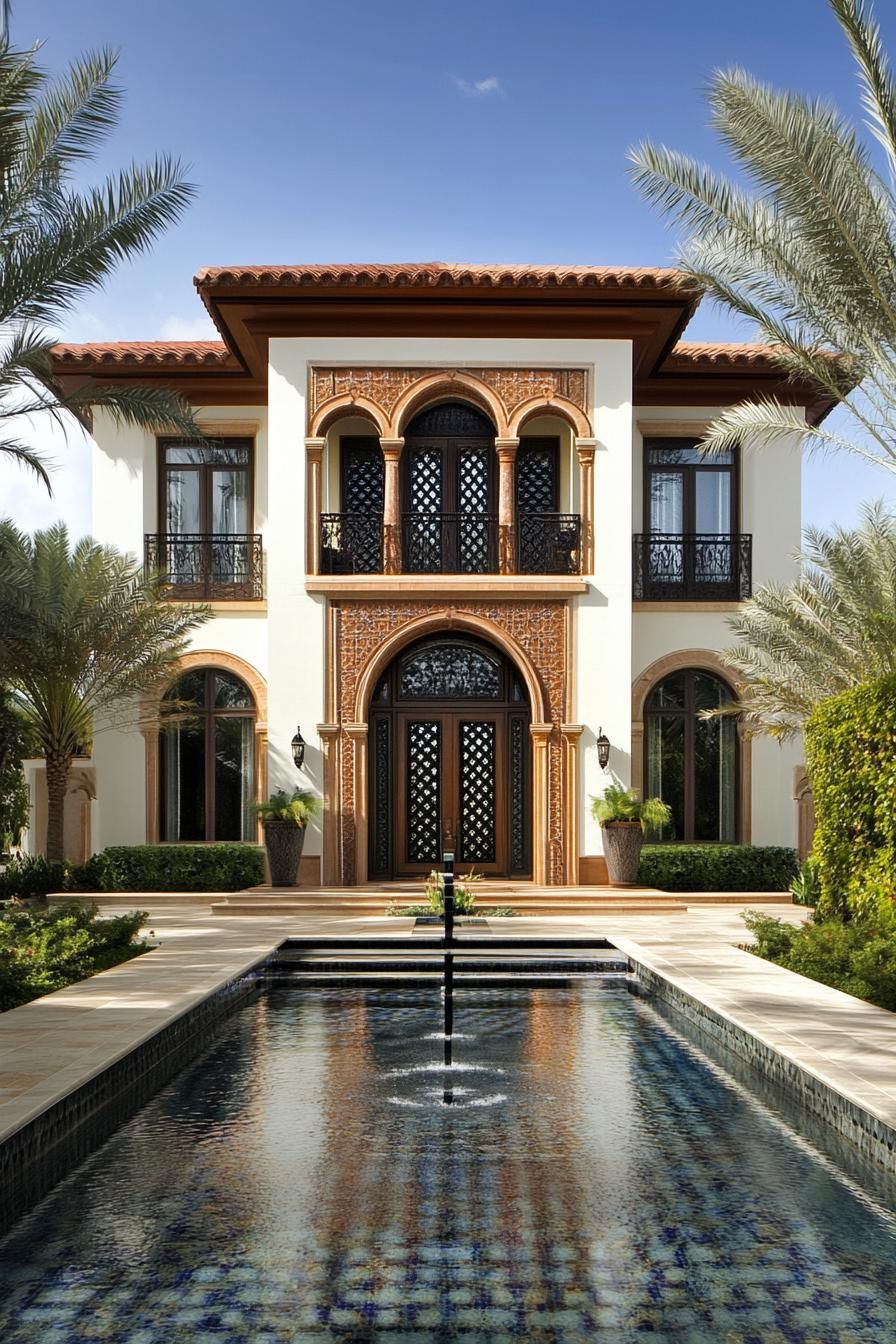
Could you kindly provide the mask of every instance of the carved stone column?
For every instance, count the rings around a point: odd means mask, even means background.
[[[355,846],[355,869],[353,881],[356,885],[366,883],[368,874],[368,780],[367,769],[368,747],[368,725],[364,723],[348,723],[344,725],[345,731],[352,744],[353,757]]]
[[[339,724],[317,724],[317,731],[320,737],[323,759],[323,834],[322,881],[324,885],[339,885],[341,877],[339,819],[340,808],[339,733]]]
[[[306,572],[311,575],[317,575],[320,571],[320,521],[322,498],[322,470],[324,449],[326,441],[322,438],[309,438],[305,440],[306,452]]]
[[[390,439],[380,438],[380,444],[384,461],[384,522],[383,533],[384,573],[389,574],[397,574],[401,572],[401,519],[399,466],[404,442],[403,438]]]
[[[583,725],[575,724],[561,724],[561,733],[563,748],[563,789],[562,796],[564,849],[566,860],[564,879],[566,884],[576,886],[579,881],[579,803],[578,792],[579,776],[578,755],[579,741],[584,730]]]
[[[549,779],[550,739],[553,725],[547,723],[533,723],[530,727],[533,750],[532,768],[533,870],[533,883],[544,886],[549,880]]]
[[[579,490],[582,526],[582,574],[592,574],[594,570],[594,463],[596,444],[596,439],[576,438],[576,453],[579,471]]]
[[[503,574],[515,573],[516,567],[516,512],[515,465],[519,442],[518,438],[497,438],[495,442],[499,471],[498,510],[499,550],[499,572]]]

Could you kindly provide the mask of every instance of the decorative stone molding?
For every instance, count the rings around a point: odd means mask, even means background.
[[[515,662],[527,687],[532,718],[533,760],[533,877],[537,882],[558,884],[566,881],[568,843],[564,830],[565,810],[577,811],[577,799],[566,796],[560,729],[567,711],[568,621],[565,600],[440,602],[431,600],[334,601],[333,655],[328,660],[328,702],[335,705],[340,741],[338,766],[329,764],[336,737],[332,732],[327,747],[327,770],[338,771],[341,808],[331,800],[325,804],[324,854],[331,854],[338,834],[338,873],[324,879],[351,884],[367,877],[367,717],[370,699],[378,678],[405,645],[429,634],[453,630],[476,634],[500,648]]]
[[[705,670],[724,682],[735,696],[730,671],[715,651],[703,649],[687,649],[673,652],[658,659],[648,666],[633,683],[632,695],[631,742],[631,780],[633,788],[642,791],[644,776],[644,710],[647,697],[657,683],[673,672],[689,669]],[[752,740],[744,731],[742,722],[738,719],[738,773],[739,839],[741,843],[751,843],[752,757]]]
[[[816,825],[816,819],[812,786],[804,765],[794,767],[793,778],[793,798],[797,805],[797,822],[798,850],[801,861],[804,861],[811,851]]]
[[[322,438],[305,438],[306,454],[306,572],[315,575],[320,572],[320,521],[322,497],[322,477],[323,457],[326,440]]]
[[[522,424],[537,414],[554,413],[569,421],[577,437],[590,437],[593,433],[589,417],[587,373],[582,369],[490,368],[445,369],[388,367],[312,368],[310,375],[309,402],[309,433],[322,436],[335,419],[346,414],[362,414],[372,420],[382,438],[399,438],[412,415],[434,400],[454,396],[472,400],[492,418],[499,438],[517,438]]]
[[[219,650],[194,650],[182,655],[164,689],[158,696],[143,698],[140,715],[140,730],[144,738],[146,795],[145,799],[146,843],[158,843],[160,835],[159,798],[159,713],[162,695],[183,673],[193,669],[216,668],[231,672],[245,682],[252,694],[255,703],[254,752],[255,802],[261,802],[267,795],[268,694],[265,680],[253,666],[233,654]],[[261,822],[256,822],[256,840],[262,839]]]
[[[579,491],[582,533],[582,574],[592,574],[594,570],[594,465],[596,446],[596,439],[588,437],[580,437],[576,439],[576,455],[579,472]]]

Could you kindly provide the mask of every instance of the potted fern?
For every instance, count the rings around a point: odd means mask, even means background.
[[[253,809],[262,821],[271,882],[273,887],[292,887],[298,885],[298,873],[308,821],[319,813],[320,799],[311,790],[297,789],[290,795],[284,790],[275,791],[266,802],[255,804]]]
[[[607,787],[602,797],[592,797],[591,815],[601,823],[610,886],[636,886],[644,831],[658,829],[671,821],[671,809],[660,798],[640,799],[634,790],[612,785]]]

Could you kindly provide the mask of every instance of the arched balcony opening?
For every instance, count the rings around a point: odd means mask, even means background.
[[[408,388],[392,407],[386,433],[359,400],[331,399],[313,421],[324,436],[306,440],[309,466],[309,572],[328,576],[396,574],[576,576],[589,570],[593,446],[584,450],[579,426],[562,405],[532,398],[515,421],[520,437],[510,437],[508,416],[498,400],[478,379],[457,373],[429,376]]]

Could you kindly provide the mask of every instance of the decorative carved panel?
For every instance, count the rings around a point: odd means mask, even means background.
[[[544,696],[546,717],[552,726],[548,754],[547,872],[550,883],[561,884],[564,875],[563,800],[560,724],[566,720],[567,631],[565,602],[561,600],[489,602],[485,599],[456,605],[435,600],[393,600],[388,601],[350,600],[334,602],[336,660],[329,673],[335,680],[335,699],[341,724],[353,724],[359,681],[384,644],[411,622],[432,614],[444,615],[445,631],[456,628],[457,617],[463,614],[487,623],[510,636],[525,653],[534,668]],[[341,881],[350,884],[356,880],[356,788],[366,788],[366,781],[355,779],[355,754],[348,739],[342,752],[341,809]]]
[[[337,396],[363,397],[380,407],[388,421],[402,394],[417,381],[440,371],[432,368],[379,368],[375,367],[329,368],[314,367],[310,377],[310,420],[325,402]],[[586,371],[577,369],[471,368],[462,370],[483,381],[503,403],[509,420],[518,406],[534,397],[563,397],[588,416]],[[443,370],[449,377],[451,370]]]
[[[459,843],[460,859],[472,863],[494,863],[496,855],[495,809],[496,797],[496,726],[494,721],[460,722],[459,766],[461,811]]]

